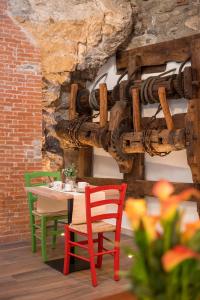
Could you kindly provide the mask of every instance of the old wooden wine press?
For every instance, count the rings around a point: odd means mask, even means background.
[[[144,153],[147,152],[151,155],[165,156],[172,151],[176,151],[186,148],[188,163],[191,169],[194,183],[200,184],[200,34],[179,39],[117,53],[117,71],[121,75],[113,90],[108,90],[105,83],[99,85],[99,89],[94,89],[91,93],[86,89],[81,88],[76,84],[72,84],[69,111],[69,120],[59,122],[56,126],[56,131],[62,142],[63,148],[74,147],[83,147],[87,146],[100,147],[109,152],[119,165],[120,172],[125,173],[126,180],[135,179],[144,179]],[[183,97],[188,100],[188,109],[186,113],[171,115],[170,110],[170,98],[181,102]],[[141,111],[142,105],[157,103],[158,109],[155,115],[151,117],[141,117]],[[174,73],[174,69],[166,72],[166,64],[171,61],[181,63],[178,72]],[[140,185],[139,193],[148,194],[149,185],[147,181],[142,190]],[[143,73],[151,74],[161,72],[159,76],[152,75],[145,80],[140,79]],[[164,118],[156,118],[157,113],[162,109]],[[92,121],[99,114],[99,122]],[[192,62],[190,66],[185,66],[188,61]],[[127,74],[127,80],[122,79]]]

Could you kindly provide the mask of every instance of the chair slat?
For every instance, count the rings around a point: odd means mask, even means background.
[[[91,208],[104,205],[110,204],[114,204],[119,205],[119,200],[117,199],[108,199],[104,200],[101,200],[93,202],[91,202],[90,206]]]
[[[108,214],[103,214],[91,217],[91,221],[92,223],[98,221],[104,220],[105,219],[109,219],[118,218],[118,213],[106,213]]]
[[[91,194],[92,193],[99,192],[99,191],[114,190],[120,191],[122,190],[122,186],[120,185],[105,185],[107,186],[103,186],[91,187],[90,186],[85,188],[89,188]]]

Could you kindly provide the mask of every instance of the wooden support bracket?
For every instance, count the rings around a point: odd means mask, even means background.
[[[103,83],[99,85],[100,95],[100,127],[105,127],[107,123],[108,119],[108,104],[107,89],[107,85],[104,83]]]
[[[174,125],[172,117],[170,112],[169,105],[166,98],[166,91],[164,87],[159,87],[158,90],[158,92],[160,103],[162,107],[163,113],[166,120],[167,128],[168,130],[172,130],[174,129]]]
[[[132,104],[133,108],[133,127],[135,132],[137,132],[141,131],[141,122],[140,107],[139,92],[138,88],[134,88],[136,89],[132,89],[132,98],[133,106]]]

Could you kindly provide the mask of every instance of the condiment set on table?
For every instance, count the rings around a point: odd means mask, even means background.
[[[49,184],[49,187],[58,191],[65,192],[85,192],[85,187],[89,185],[89,183],[81,181],[77,183],[76,183],[73,181],[69,181],[66,183],[61,182],[63,181],[54,181]]]

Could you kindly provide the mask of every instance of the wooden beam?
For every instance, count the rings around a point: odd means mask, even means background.
[[[153,196],[152,191],[153,186],[156,182],[157,181],[137,180],[131,180],[133,181],[128,183],[128,188],[127,190],[130,196],[135,197],[139,197],[144,195],[147,196]],[[101,186],[104,185],[120,184],[128,181],[124,179],[108,178],[100,178],[88,177],[81,178],[81,180],[83,180],[93,185]],[[185,189],[193,187],[198,188],[198,187],[199,186],[194,183],[188,183],[172,182],[175,188],[175,193],[179,193]],[[191,199],[192,202],[195,199]]]
[[[150,134],[145,141],[146,142],[151,145],[154,150],[161,153],[164,152],[176,151],[180,150],[185,149],[186,144],[185,135],[185,128],[181,129],[179,129],[171,131],[166,129],[160,130],[151,130]],[[123,134],[120,140],[120,144],[122,147],[122,151],[125,153],[144,153],[145,151],[144,143],[143,141],[144,137],[143,132],[128,132]]]
[[[186,117],[186,130],[187,134],[186,138],[187,144],[187,157],[188,163],[191,169],[193,180],[196,183],[200,183],[200,87],[196,87],[196,94],[193,99],[189,100],[188,111]],[[200,82],[200,54],[199,56],[200,50],[200,38],[196,39],[192,42],[191,48],[192,54],[192,67],[196,72],[196,80]],[[200,216],[200,206],[198,206],[198,212]]]
[[[107,123],[108,119],[108,104],[107,89],[107,85],[104,83],[103,83],[99,85],[100,99],[100,127],[105,127]]]
[[[127,68],[129,63],[129,56],[133,57],[135,56],[140,57],[141,66],[155,66],[157,67],[171,61],[181,62],[185,60],[190,56],[191,52],[191,45],[192,41],[199,38],[200,34],[193,35],[177,39],[160,43],[153,44],[132,49],[125,51],[121,51],[117,52],[116,57],[117,71],[119,72]]]
[[[69,107],[69,120],[72,120],[76,118],[76,99],[78,91],[78,84],[71,84],[70,100]]]
[[[177,129],[184,128],[185,126],[185,119],[186,113],[180,113],[182,114],[178,114],[172,115],[172,119],[174,124],[174,128]],[[154,122],[154,127],[157,128],[162,129],[166,128],[166,122],[165,118],[157,118]],[[148,126],[149,120],[150,122],[151,117],[143,117],[142,120],[142,124],[143,128],[146,128]]]

